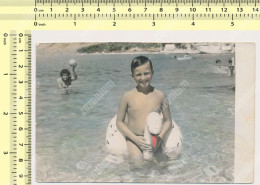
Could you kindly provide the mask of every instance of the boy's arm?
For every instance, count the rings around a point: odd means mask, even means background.
[[[166,133],[170,130],[172,125],[172,121],[169,107],[169,103],[167,98],[164,94],[163,96],[162,111],[164,122],[163,126],[162,127],[161,131],[158,138],[157,137],[157,142],[156,146],[153,150],[155,153],[159,149],[164,137],[165,137]]]
[[[59,88],[63,88],[61,81],[60,83],[60,78],[57,79],[58,86]]]
[[[125,136],[129,138],[134,141],[136,140],[136,135],[126,126],[124,122],[127,110],[127,94],[125,93],[121,99],[119,105],[118,109],[117,118],[116,124],[118,128],[122,133]]]
[[[72,69],[72,74],[73,78],[71,79],[72,81],[77,80],[77,75],[75,71],[75,67],[77,66],[73,66]]]
[[[172,120],[170,112],[169,103],[169,102],[166,96],[164,94],[162,108],[162,112],[164,120],[164,123],[161,131],[159,135],[161,139],[162,138],[163,139],[166,134],[170,129],[172,125]]]

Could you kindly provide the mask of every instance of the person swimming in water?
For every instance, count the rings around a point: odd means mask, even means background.
[[[77,75],[75,71],[76,65],[71,66],[72,68],[72,78],[71,76],[71,72],[67,69],[62,69],[60,73],[60,78],[57,79],[58,87],[65,90],[68,90],[72,83],[72,81],[78,80],[77,79]]]
[[[217,59],[216,61],[216,65],[219,67],[221,67],[221,60]]]
[[[229,63],[229,67],[228,65],[230,72],[230,76],[233,76],[235,65],[235,60],[233,56],[232,58],[230,58],[228,62]]]
[[[156,152],[159,148],[167,133],[171,130],[172,122],[169,106],[167,98],[163,92],[151,86],[151,82],[154,71],[151,60],[143,55],[138,57],[134,58],[131,64],[131,68],[132,78],[136,81],[137,86],[131,90],[125,92],[121,99],[119,104],[116,123],[117,127],[126,138],[128,153],[131,158],[136,159],[143,159],[143,151],[152,151]],[[151,145],[147,144],[144,133],[147,115],[152,112],[162,113],[163,117],[163,125],[158,136],[157,145],[154,150]],[[127,115],[128,119],[128,124],[124,123]]]

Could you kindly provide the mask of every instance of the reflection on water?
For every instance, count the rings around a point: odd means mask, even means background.
[[[130,62],[135,55],[115,55],[69,55],[37,56],[37,86],[36,95],[37,111],[36,156],[36,174],[38,182],[163,182],[186,183],[228,183],[233,182],[234,150],[234,88],[235,84],[234,77],[230,77],[225,69],[220,69],[214,65],[217,58],[221,59],[223,65],[228,64],[229,55],[200,55],[191,60],[178,61],[170,55],[154,54],[147,54],[152,60],[155,71],[152,83],[155,87],[162,90],[165,94],[169,94],[185,80],[190,84],[184,91],[170,103],[171,115],[182,131],[184,139],[184,144],[182,154],[179,159],[173,160],[142,162],[137,164],[128,160],[110,155],[106,149],[105,142],[106,128],[109,122],[116,113],[120,98],[124,92],[136,86],[130,75]],[[63,67],[67,67],[67,63],[72,57],[79,63],[76,69],[79,79],[73,83],[73,93],[66,93],[57,89],[56,80],[59,76],[59,72]],[[94,97],[110,79],[116,84],[88,110],[86,115],[82,115],[82,107]]]

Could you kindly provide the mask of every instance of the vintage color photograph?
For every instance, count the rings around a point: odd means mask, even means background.
[[[235,43],[39,43],[36,47],[36,175],[36,182],[123,182],[154,183],[234,183],[235,131],[235,92],[236,60]]]

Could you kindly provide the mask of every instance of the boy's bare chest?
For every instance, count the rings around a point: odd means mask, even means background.
[[[147,113],[154,111],[158,111],[159,108],[160,110],[161,105],[161,101],[159,97],[154,95],[151,95],[147,96],[138,96],[132,97],[128,103],[128,111],[135,112],[149,112]]]
[[[61,80],[61,82],[63,86],[67,86],[71,85],[71,81],[65,81]]]

